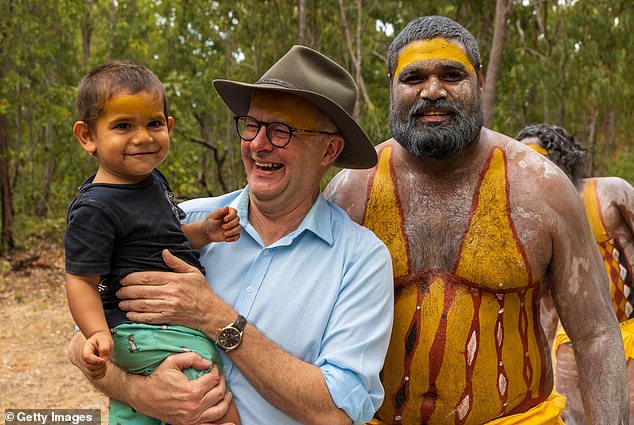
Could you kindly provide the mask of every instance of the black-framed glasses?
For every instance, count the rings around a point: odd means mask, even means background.
[[[242,116],[233,116],[236,123],[236,129],[238,134],[242,140],[249,142],[256,138],[262,126],[266,126],[266,135],[269,142],[274,146],[278,148],[282,148],[289,144],[291,138],[294,133],[300,133],[327,134],[334,135],[340,133],[294,128],[282,122],[268,122],[260,121],[248,115]]]

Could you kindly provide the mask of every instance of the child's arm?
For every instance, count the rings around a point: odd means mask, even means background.
[[[223,207],[209,214],[206,219],[194,223],[180,225],[188,239],[192,248],[199,249],[211,242],[230,242],[238,240],[240,236],[241,227],[239,223],[239,218],[235,209],[230,207]]]
[[[97,275],[77,275],[66,273],[66,289],[69,308],[75,322],[87,339],[82,351],[82,356],[86,364],[91,368],[89,374],[94,378],[99,378],[105,375],[107,360],[109,360],[113,349],[113,343],[107,323],[97,288],[101,277]]]

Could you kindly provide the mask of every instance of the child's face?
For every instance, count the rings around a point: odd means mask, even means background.
[[[120,93],[109,99],[104,105],[101,116],[96,122],[94,133],[91,137],[94,143],[94,152],[98,158],[100,166],[97,175],[99,181],[122,184],[138,182],[144,178],[167,157],[170,142],[169,135],[173,122],[173,118],[164,116],[163,103],[161,99],[150,93],[142,91],[134,94]]]

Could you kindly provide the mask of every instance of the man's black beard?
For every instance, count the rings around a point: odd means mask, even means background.
[[[422,99],[405,113],[396,109],[392,100],[390,107],[389,125],[392,136],[410,153],[420,158],[448,159],[477,141],[484,119],[479,94],[473,99],[461,109],[457,104],[445,100],[433,101]],[[419,112],[424,108],[428,108],[449,111],[452,115],[448,121],[436,124],[432,123],[428,124],[419,122]]]

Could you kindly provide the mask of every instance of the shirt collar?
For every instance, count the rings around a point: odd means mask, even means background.
[[[316,200],[298,228],[293,231],[273,244],[273,246],[290,245],[294,239],[300,235],[305,231],[310,231],[331,246],[335,243],[330,224],[331,218],[331,212],[327,202],[320,191]],[[230,206],[236,209],[239,217],[241,226],[245,229],[251,227],[248,219],[249,197],[249,189],[247,185],[240,195],[232,201]]]

